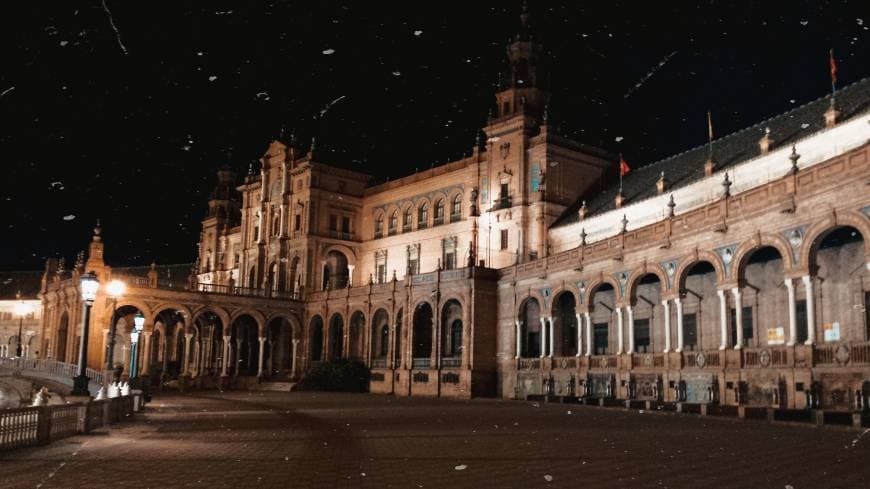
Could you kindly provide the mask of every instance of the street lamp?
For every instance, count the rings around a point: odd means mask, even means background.
[[[123,295],[126,289],[126,286],[124,282],[119,280],[112,280],[107,284],[106,289],[108,295],[112,298],[113,306],[110,329],[109,342],[107,346],[106,370],[111,370],[113,367],[114,353],[114,349],[116,338],[116,330],[117,326],[116,309],[118,298]],[[116,377],[114,380],[118,380]]]
[[[20,291],[17,295],[17,302],[14,307],[14,314],[18,316],[19,318],[18,338],[16,352],[17,357],[22,357],[22,336],[23,332],[22,330],[24,317],[29,313],[29,307],[22,301]]]
[[[72,396],[89,396],[90,394],[88,387],[89,380],[86,373],[87,354],[90,312],[94,302],[99,286],[99,280],[94,272],[87,272],[80,277],[80,291],[84,307],[82,330],[80,341],[77,376],[73,378],[73,389],[71,393]]]
[[[134,328],[131,332],[131,352],[130,379],[136,378],[138,375],[138,342],[139,336],[144,327],[145,317],[139,312],[134,318]]]

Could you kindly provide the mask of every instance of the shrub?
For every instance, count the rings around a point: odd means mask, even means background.
[[[301,381],[297,385],[297,389],[304,390],[341,392],[367,392],[369,387],[370,371],[364,364],[358,361],[351,361],[344,359],[321,362],[315,366],[309,367]]]

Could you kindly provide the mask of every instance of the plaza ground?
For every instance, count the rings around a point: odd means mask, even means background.
[[[495,400],[461,401],[350,394],[250,392],[159,395],[137,419],[93,434],[64,439],[45,447],[23,449],[0,454],[0,488],[247,488],[447,488],[579,487],[614,488],[863,488],[870,487],[870,433],[836,428],[783,425],[763,422],[568,405]]]

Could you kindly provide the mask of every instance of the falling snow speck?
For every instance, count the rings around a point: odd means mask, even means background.
[[[322,54],[326,55],[330,55],[335,53],[335,50],[331,48],[329,48],[322,51]]]
[[[73,214],[71,214],[63,216],[63,220],[66,221],[71,221],[75,219],[77,217]]]

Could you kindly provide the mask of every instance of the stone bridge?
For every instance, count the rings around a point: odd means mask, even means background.
[[[42,387],[47,387],[52,395],[51,400],[53,404],[64,402],[64,398],[71,393],[73,385],[73,378],[77,372],[77,365],[46,359],[19,358],[0,358],[0,408],[7,407],[17,407],[21,402],[30,400],[32,392]],[[89,388],[91,395],[95,395],[107,376],[102,372],[87,367],[87,375],[90,379]]]

